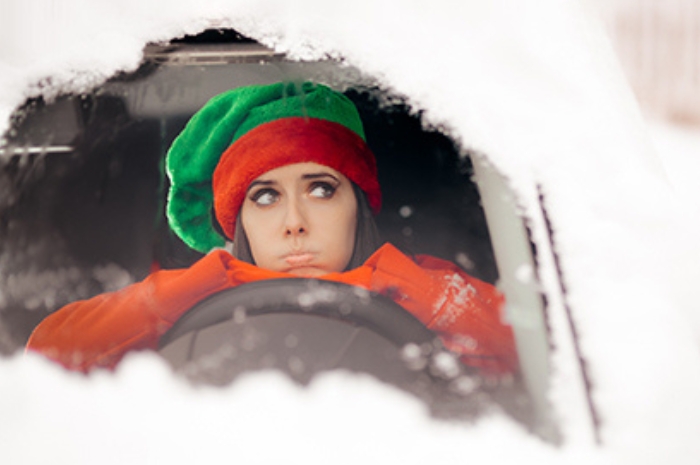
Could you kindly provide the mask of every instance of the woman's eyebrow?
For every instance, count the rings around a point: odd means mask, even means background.
[[[249,185],[246,192],[248,192],[255,187],[260,185],[265,186],[270,186],[275,184],[275,181],[267,180],[255,180]]]
[[[311,179],[317,179],[326,177],[330,177],[331,178],[337,182],[341,181],[335,176],[329,173],[325,172],[319,172],[317,173],[307,173],[302,175],[302,179],[306,180]]]

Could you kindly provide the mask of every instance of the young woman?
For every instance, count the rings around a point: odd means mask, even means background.
[[[490,285],[468,275],[452,263],[429,256],[408,257],[390,244],[380,245],[372,215],[380,211],[381,201],[375,158],[365,142],[363,128],[356,108],[346,97],[326,87],[307,82],[301,85],[279,84],[238,88],[211,99],[190,121],[172,145],[167,157],[167,169],[171,182],[167,211],[170,227],[191,247],[208,254],[189,268],[157,271],[141,282],[118,291],[68,305],[46,318],[34,331],[27,345],[28,350],[42,353],[69,368],[86,372],[96,367],[114,367],[127,351],[157,347],[159,338],[193,305],[221,290],[259,280],[301,276],[346,283],[387,295],[440,336],[446,345],[461,355],[463,362],[488,372],[501,373],[516,371],[517,359],[511,329],[502,322],[503,297]],[[213,225],[212,208],[224,234],[223,238]]]

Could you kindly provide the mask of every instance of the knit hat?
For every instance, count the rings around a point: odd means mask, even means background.
[[[227,237],[233,240],[236,219],[250,183],[265,172],[292,163],[313,162],[338,170],[366,193],[370,207],[376,214],[382,204],[374,156],[365,143],[362,124],[355,106],[347,97],[324,86],[307,82],[302,84],[288,83],[237,88],[214,97],[196,113],[173,143],[166,157],[166,170],[171,182],[166,211],[170,227],[190,247],[204,253],[224,245],[225,240],[213,227],[211,213],[213,207],[218,221]]]

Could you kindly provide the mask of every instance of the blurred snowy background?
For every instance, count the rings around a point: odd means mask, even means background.
[[[607,32],[629,82],[647,119],[656,148],[666,170],[667,175],[677,192],[687,200],[695,215],[700,214],[700,184],[697,180],[700,169],[700,0],[586,0],[591,8],[595,9]]]

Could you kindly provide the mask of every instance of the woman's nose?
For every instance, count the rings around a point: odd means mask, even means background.
[[[308,230],[306,219],[301,207],[297,201],[290,201],[288,204],[287,212],[285,220],[285,236],[294,236],[306,234]]]

